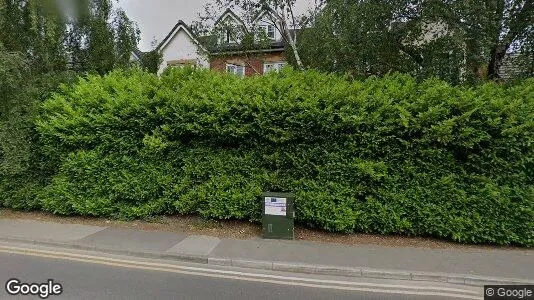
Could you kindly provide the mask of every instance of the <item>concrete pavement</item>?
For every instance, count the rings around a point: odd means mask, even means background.
[[[147,257],[173,259],[212,264],[260,269],[371,278],[414,280],[446,282],[479,286],[491,283],[534,283],[534,250],[474,249],[437,249],[384,247],[372,245],[351,246],[300,241],[285,241],[254,239],[246,240],[219,239],[214,237],[188,235],[165,232],[151,232],[109,227],[102,227],[68,224],[60,224],[23,220],[0,219],[0,241],[22,242],[91,250]]]

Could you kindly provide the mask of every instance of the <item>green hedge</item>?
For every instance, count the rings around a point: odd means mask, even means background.
[[[45,103],[37,126],[46,159],[55,163],[54,177],[37,198],[43,209],[53,213],[88,215],[122,218],[140,218],[163,214],[198,214],[209,218],[258,220],[261,212],[259,197],[262,191],[287,191],[296,193],[297,220],[309,226],[337,232],[360,232],[430,236],[471,243],[534,245],[534,79],[511,87],[489,84],[473,88],[452,87],[442,81],[430,80],[419,83],[409,76],[397,75],[355,83],[333,75],[286,70],[281,73],[244,79],[204,71],[170,70],[160,78],[140,71],[114,72],[105,77],[90,77],[56,95]]]
[[[0,74],[0,205],[21,210],[32,210],[39,209],[41,205],[37,198],[37,196],[54,173],[50,173],[50,161],[44,159],[39,141],[40,136],[36,129],[35,121],[40,115],[40,110],[42,103],[55,92],[59,91],[59,85],[73,83],[77,80],[77,76],[70,72],[59,72],[35,76],[26,71],[19,76],[15,76],[16,80],[11,77],[5,77],[6,73]],[[6,81],[11,83],[10,90],[1,87]],[[15,71],[24,69],[20,67],[15,67],[8,70]],[[2,63],[0,58],[0,70]]]

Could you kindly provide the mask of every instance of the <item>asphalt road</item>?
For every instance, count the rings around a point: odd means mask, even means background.
[[[255,281],[232,278],[221,278],[202,275],[182,274],[173,272],[114,266],[96,263],[65,260],[60,258],[8,253],[0,253],[0,280],[2,287],[0,294],[0,299],[40,299],[36,297],[11,296],[6,292],[5,283],[12,278],[16,278],[28,283],[39,282],[45,282],[50,279],[62,284],[64,290],[61,296],[52,296],[48,299],[233,299],[369,299],[451,299],[446,296],[422,296],[360,291],[350,291],[333,288],[319,288],[311,286],[293,285],[287,281],[283,284],[264,282],[260,279]]]

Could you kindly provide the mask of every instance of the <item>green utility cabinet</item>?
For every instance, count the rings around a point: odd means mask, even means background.
[[[263,215],[262,218],[264,238],[269,239],[294,239],[294,225],[295,213],[293,203],[294,205],[294,195],[287,193],[274,193],[268,192],[262,194]]]

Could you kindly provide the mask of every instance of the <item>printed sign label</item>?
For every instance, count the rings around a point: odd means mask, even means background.
[[[287,198],[266,197],[265,200],[265,214],[268,215],[286,216]]]

